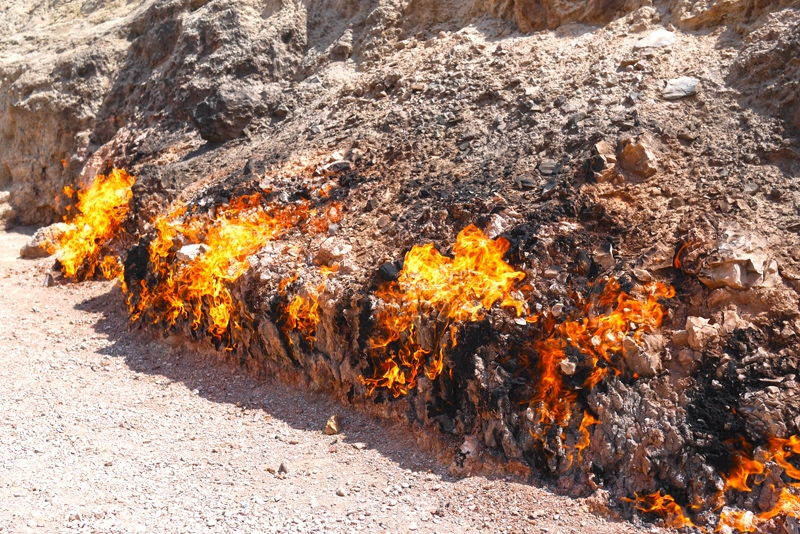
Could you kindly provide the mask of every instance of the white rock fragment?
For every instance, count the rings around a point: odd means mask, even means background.
[[[176,258],[180,261],[185,262],[193,261],[210,250],[208,246],[204,244],[192,244],[183,246],[176,254]]]
[[[676,34],[663,28],[660,28],[639,40],[634,46],[635,49],[650,48],[658,48],[671,45],[675,43],[677,39]]]
[[[668,80],[666,85],[662,92],[662,97],[666,100],[675,100],[686,97],[695,95],[697,92],[697,88],[699,81],[697,78],[687,77],[681,77]]]

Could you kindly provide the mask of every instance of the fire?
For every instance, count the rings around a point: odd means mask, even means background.
[[[673,497],[668,494],[663,493],[660,491],[647,495],[641,497],[635,494],[635,500],[629,501],[634,502],[637,509],[645,513],[655,513],[662,517],[668,527],[677,529],[687,527],[695,527],[694,523],[687,517],[682,507],[676,503]]]
[[[572,407],[577,396],[577,392],[565,384],[562,365],[566,358],[566,348],[571,347],[588,357],[590,371],[582,386],[586,390],[590,390],[600,382],[608,371],[608,367],[598,366],[601,360],[608,366],[614,366],[612,354],[621,352],[626,336],[640,343],[644,334],[656,331],[663,323],[664,311],[660,301],[674,296],[674,289],[658,282],[635,288],[635,292],[643,296],[635,297],[621,290],[618,280],[612,279],[606,281],[603,291],[596,299],[585,304],[581,312],[582,318],[578,320],[570,319],[555,327],[552,317],[547,317],[545,323],[551,324],[552,334],[546,339],[535,342],[534,346],[539,358],[538,364],[539,378],[537,392],[532,401],[545,425],[556,424],[564,426],[568,423]],[[597,313],[611,306],[615,306],[609,313]]]
[[[281,306],[281,315],[285,328],[289,330],[299,330],[312,348],[314,345],[316,328],[321,319],[319,308],[319,297],[325,290],[328,277],[338,271],[337,267],[331,268],[323,266],[319,269],[325,279],[322,283],[314,287],[305,286],[288,302]],[[286,287],[294,281],[297,276],[281,281],[280,288],[281,293],[286,294]]]
[[[748,458],[742,453],[736,453],[733,457],[733,466],[730,470],[727,476],[722,475],[725,480],[725,490],[732,489],[743,492],[751,492],[752,490],[748,485],[748,477],[752,475],[760,475],[764,473],[764,464],[755,460]]]
[[[307,202],[285,205],[269,204],[263,205],[260,193],[234,199],[226,206],[218,208],[213,216],[194,212],[188,213],[185,206],[179,205],[155,221],[156,235],[149,247],[149,258],[156,280],[150,284],[142,281],[136,297],[129,297],[129,304],[134,320],[146,314],[154,324],[161,322],[171,326],[179,319],[190,320],[193,331],[205,326],[208,335],[217,340],[227,339],[230,343],[233,331],[240,329],[238,306],[229,289],[250,267],[248,258],[289,229],[307,223],[315,228],[326,226],[325,221],[312,210]],[[182,258],[177,254],[185,244],[201,245],[192,256]],[[340,207],[330,207],[326,214],[337,209],[340,214]]]
[[[87,189],[78,192],[77,213],[71,222],[70,227],[61,237],[56,245],[62,270],[66,277],[85,279],[96,275],[98,271],[105,277],[110,279],[122,272],[116,256],[103,255],[102,251],[105,244],[118,235],[122,223],[129,210],[129,201],[132,196],[131,188],[136,180],[124,170],[113,169],[106,175],[98,175],[92,185]],[[69,197],[74,191],[67,186],[64,191]]]
[[[423,372],[429,379],[435,379],[443,370],[444,351],[448,341],[455,343],[450,328],[453,323],[481,320],[486,312],[497,303],[504,308],[512,308],[519,317],[528,311],[521,294],[514,295],[514,284],[526,275],[515,270],[502,259],[510,244],[504,239],[492,240],[472,224],[458,234],[451,258],[443,255],[431,244],[413,247],[406,255],[403,269],[397,281],[382,286],[376,293],[383,306],[376,315],[378,335],[370,339],[370,352],[376,367],[374,376],[361,378],[370,395],[377,387],[385,387],[396,397],[405,394],[416,386],[418,376]],[[433,325],[432,344],[424,343],[420,340],[418,322],[424,318],[430,318]]]

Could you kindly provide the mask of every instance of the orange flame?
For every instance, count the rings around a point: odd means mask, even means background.
[[[674,297],[674,289],[656,281],[636,288],[637,293],[642,293],[644,297],[636,298],[622,291],[617,280],[609,279],[596,302],[588,303],[582,313],[584,317],[580,320],[568,320],[557,326],[550,337],[533,344],[539,356],[539,376],[537,392],[532,401],[541,415],[541,421],[545,424],[566,425],[577,393],[564,383],[561,365],[566,357],[565,350],[569,345],[590,357],[590,372],[582,387],[589,390],[596,386],[607,373],[607,368],[597,366],[601,359],[612,365],[611,354],[621,352],[624,338],[629,337],[639,343],[643,335],[657,330],[662,324],[664,313],[660,300]],[[616,304],[612,312],[597,314],[596,310]]]
[[[723,475],[725,482],[725,490],[734,489],[743,492],[749,492],[753,490],[748,485],[748,477],[751,475],[759,475],[764,473],[764,464],[755,460],[748,458],[743,453],[735,453],[733,456],[733,466],[730,470],[727,476]]]
[[[337,271],[338,267],[321,266],[320,270],[325,281],[313,288],[308,287],[304,288],[305,296],[297,293],[292,300],[281,307],[281,313],[286,329],[291,330],[299,330],[312,348],[314,345],[316,328],[321,319],[319,308],[319,296],[325,291],[327,278]],[[296,279],[297,274],[280,282],[280,293],[285,294],[287,286]]]
[[[694,523],[687,517],[682,507],[677,504],[671,495],[663,493],[660,490],[654,493],[640,497],[635,493],[635,500],[623,499],[630,502],[634,502],[637,509],[645,513],[655,513],[662,517],[668,527],[677,529],[687,527],[695,527]]]
[[[515,282],[524,279],[524,273],[516,271],[502,259],[510,244],[504,238],[492,240],[474,225],[469,225],[458,234],[453,250],[453,258],[445,257],[431,244],[413,247],[406,255],[403,271],[396,282],[385,284],[376,292],[384,306],[375,316],[380,333],[370,340],[371,354],[377,362],[374,377],[360,377],[370,395],[376,387],[385,387],[396,397],[405,394],[416,386],[417,378],[423,370],[428,378],[434,379],[443,371],[445,337],[453,322],[478,321],[497,303],[502,307],[513,308],[519,317],[527,312],[523,299],[512,295]],[[424,347],[420,342],[417,322],[424,316],[433,319],[433,347]],[[429,363],[429,354],[435,354]]]
[[[88,189],[78,192],[77,213],[71,222],[70,227],[60,238],[56,246],[60,253],[59,259],[64,275],[69,278],[88,278],[94,276],[98,270],[107,278],[112,278],[121,272],[118,262],[114,256],[102,256],[101,251],[104,245],[117,235],[129,208],[129,201],[132,196],[131,188],[136,179],[123,170],[113,168],[108,175],[98,175],[93,183]],[[63,191],[70,197],[73,190],[67,186]]]
[[[236,304],[229,288],[250,266],[248,258],[257,252],[288,229],[297,226],[304,221],[316,228],[327,227],[325,217],[311,218],[314,214],[307,202],[285,206],[273,205],[263,206],[260,193],[234,199],[226,206],[217,209],[213,217],[194,213],[187,216],[185,206],[179,205],[154,221],[156,236],[149,246],[150,261],[158,282],[153,287],[142,282],[137,299],[129,298],[129,304],[134,321],[146,313],[154,323],[163,322],[173,326],[179,318],[191,320],[192,329],[197,330],[205,323],[207,333],[216,340],[232,339],[232,332],[240,328]],[[175,253],[184,242],[205,245],[192,257],[180,259]],[[328,210],[338,210],[339,217],[341,209],[332,207]]]

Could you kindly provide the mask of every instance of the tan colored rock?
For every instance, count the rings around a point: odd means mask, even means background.
[[[634,339],[627,337],[623,340],[623,353],[627,367],[631,372],[643,377],[651,377],[656,375],[662,368],[661,354],[663,351],[665,343],[663,336],[656,334],[642,336],[642,345],[637,344]]]
[[[741,228],[736,225],[731,225],[723,231],[716,248],[705,261],[698,274],[698,278],[708,287],[713,289],[725,287],[741,290],[756,287],[773,287],[778,281],[778,265],[776,261],[770,258],[768,254],[769,246],[762,237],[750,231]]]
[[[339,434],[341,430],[341,424],[340,419],[337,415],[333,415],[328,420],[324,429],[324,433],[328,435],[332,435]]]
[[[348,254],[352,251],[352,246],[348,244],[339,242],[331,236],[321,244],[319,250],[314,259],[321,265],[331,266],[335,263],[343,261]]]
[[[619,158],[619,164],[621,168],[627,171],[643,178],[647,178],[653,176],[658,170],[658,164],[654,148],[654,141],[650,135],[646,133],[635,138],[623,140]]]
[[[591,165],[596,181],[601,183],[611,181],[616,175],[616,169],[617,159],[614,147],[606,141],[599,141],[593,148],[593,157],[591,161]]]
[[[27,244],[22,247],[20,251],[20,257],[27,259],[43,258],[52,255],[55,251],[55,247],[59,240],[70,227],[70,225],[63,223],[56,223],[52,225],[40,228],[34,235]]]
[[[686,330],[688,334],[688,343],[691,348],[696,351],[702,351],[705,347],[718,341],[719,339],[719,325],[711,325],[709,319],[701,317],[688,316],[686,322]]]

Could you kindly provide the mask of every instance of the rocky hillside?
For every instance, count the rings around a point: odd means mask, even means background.
[[[657,513],[670,525],[768,529],[791,524],[785,513],[767,517],[788,499],[781,492],[794,476],[780,442],[800,433],[796,375],[800,372],[800,179],[800,3],[784,1],[556,2],[545,0],[428,1],[424,0],[191,0],[23,5],[20,1],[2,0],[4,38],[0,42],[0,186],[8,191],[4,219],[27,224],[54,223],[73,206],[63,186],[86,186],[111,164],[137,176],[124,244],[117,246],[134,302],[147,302],[165,278],[148,255],[160,238],[159,219],[176,200],[191,207],[179,231],[185,238],[196,221],[234,220],[238,196],[264,190],[276,204],[312,203],[313,215],[285,215],[304,226],[248,256],[243,276],[229,284],[246,333],[217,332],[211,341],[257,372],[286,373],[375,413],[464,439],[452,465],[455,472],[494,462],[508,471],[544,478],[566,493],[605,495],[608,505]],[[500,309],[441,319],[454,309],[429,298],[411,329],[426,356],[447,336],[443,375],[432,371],[416,388],[369,382],[383,363],[374,359],[375,329],[392,297],[386,285],[403,278],[413,247],[429,243],[459,262],[458,234],[472,225],[509,245],[500,256],[521,275],[503,303],[518,303],[516,319]],[[316,330],[285,321],[286,296],[303,284],[321,284]],[[164,253],[177,272],[209,253],[212,234],[201,235]],[[582,343],[573,328],[601,328],[608,317],[624,317],[606,348],[599,334]],[[740,468],[754,458],[753,447],[762,453],[758,491],[733,491],[754,484]],[[200,319],[165,326],[169,332],[203,341]],[[548,427],[541,413],[569,400],[569,413]],[[317,212],[330,216],[322,231],[306,231]],[[557,360],[544,357],[551,340],[561,342]],[[679,512],[652,496],[669,495]]]

